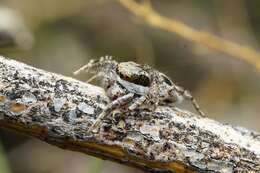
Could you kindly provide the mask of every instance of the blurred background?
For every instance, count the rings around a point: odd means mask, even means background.
[[[29,64],[39,68],[69,76],[78,68],[83,65],[91,58],[97,58],[104,55],[112,55],[117,61],[134,61],[150,65],[170,76],[176,83],[190,90],[198,101],[201,107],[209,117],[224,123],[230,123],[237,126],[242,126],[260,132],[260,91],[260,72],[251,65],[222,52],[210,49],[202,45],[187,40],[174,33],[167,32],[148,25],[125,8],[116,0],[43,0],[0,0],[0,54]],[[254,0],[249,1],[243,0],[165,0],[161,1],[151,0],[152,6],[157,12],[174,20],[180,21],[197,30],[208,32],[237,44],[245,45],[259,51],[260,31],[260,0]],[[79,153],[67,151],[51,146],[43,142],[0,129],[0,173],[99,173],[142,172],[108,161],[104,161]],[[179,107],[195,112],[189,102],[178,106]],[[88,75],[80,75],[79,79],[86,80]]]

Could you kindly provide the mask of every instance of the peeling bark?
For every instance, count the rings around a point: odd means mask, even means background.
[[[202,118],[191,113],[176,108],[164,107],[158,107],[155,112],[131,112],[123,114],[117,111],[112,112],[102,123],[99,132],[95,134],[91,133],[86,133],[88,129],[105,107],[109,100],[101,88],[81,82],[71,78],[37,69],[16,61],[0,57],[0,127],[14,130],[21,133],[38,138],[44,141],[62,148],[81,152],[122,163],[128,165],[137,167],[147,171],[156,172],[243,172],[259,172],[260,168],[260,134],[240,127],[235,127],[217,122],[207,118]]]

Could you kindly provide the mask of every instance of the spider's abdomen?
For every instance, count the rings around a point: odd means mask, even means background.
[[[117,67],[117,72],[121,79],[137,85],[140,85],[146,87],[150,86],[151,82],[151,81],[149,73],[144,70],[140,65],[133,62],[121,62],[123,63],[119,63]]]

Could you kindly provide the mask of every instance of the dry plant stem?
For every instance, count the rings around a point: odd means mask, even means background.
[[[221,38],[209,33],[195,30],[181,22],[176,20],[170,19],[166,17],[162,16],[152,9],[150,5],[142,4],[144,5],[138,3],[133,0],[118,0],[121,4],[137,16],[142,18],[146,22],[154,27],[174,33],[179,35],[190,41],[197,43],[216,50],[227,54],[244,61],[252,65],[258,70],[260,70],[260,53],[257,51],[247,46],[240,45],[230,41]]]
[[[77,151],[114,161],[127,165],[137,167],[147,171],[174,172],[201,172],[205,171],[220,172],[249,171],[256,172],[260,170],[260,134],[245,129],[222,124],[213,120],[206,118],[202,118],[191,113],[182,110],[165,107],[160,107],[154,112],[134,112],[122,114],[116,110],[113,115],[105,118],[98,133],[87,133],[88,129],[107,104],[108,100],[102,89],[73,79],[34,68],[16,61],[0,57],[0,127],[13,130],[29,136],[35,137],[49,143],[65,149]]]

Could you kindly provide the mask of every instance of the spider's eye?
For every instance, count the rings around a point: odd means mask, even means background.
[[[171,86],[173,85],[173,83],[166,75],[162,74],[161,74],[165,83]]]
[[[117,69],[117,71],[118,75],[119,73],[120,78],[129,82],[131,82],[135,84],[145,86],[149,86],[150,84],[150,77],[148,73],[144,70],[143,70],[141,66],[133,62],[125,62],[118,64]]]

